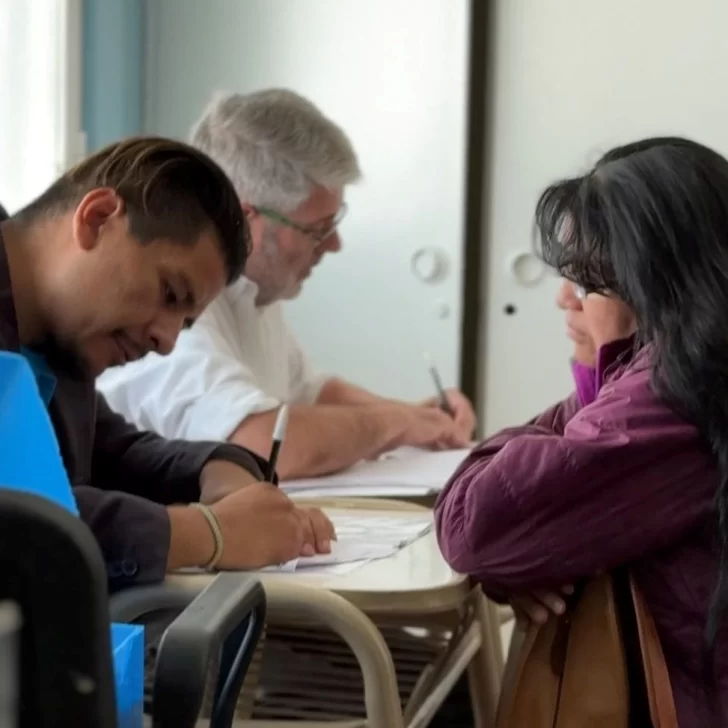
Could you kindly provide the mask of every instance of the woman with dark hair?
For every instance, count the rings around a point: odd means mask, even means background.
[[[535,595],[542,600],[562,586],[623,565],[629,566],[657,625],[669,671],[681,728],[701,728],[728,724],[728,638],[724,629],[728,590],[728,214],[728,162],[716,152],[686,139],[662,138],[642,141],[608,152],[587,175],[557,183],[544,192],[537,206],[536,219],[543,259],[586,293],[620,298],[636,316],[637,335],[619,341],[597,342],[596,397],[583,407],[575,394],[523,426],[501,431],[477,447],[448,484],[436,505],[436,523],[442,551],[452,567],[476,578],[491,597],[502,599]]]

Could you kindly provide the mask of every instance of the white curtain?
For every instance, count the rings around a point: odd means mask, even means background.
[[[80,64],[69,63],[69,58],[80,56],[80,6],[73,0],[0,0],[0,203],[11,213],[24,205],[44,190],[71,160],[69,149],[70,123],[78,123],[80,98],[74,89],[80,88],[80,78],[69,78],[69,72],[80,76]],[[68,48],[71,40],[78,44],[79,48]],[[70,27],[77,22],[79,27]]]

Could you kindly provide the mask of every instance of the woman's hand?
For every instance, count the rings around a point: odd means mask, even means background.
[[[570,585],[562,587],[558,592],[537,591],[530,594],[511,598],[510,602],[520,626],[526,626],[530,623],[543,624],[547,622],[551,614],[562,616],[566,610],[566,597],[573,594],[574,588]]]

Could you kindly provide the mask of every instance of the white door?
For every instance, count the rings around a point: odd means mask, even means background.
[[[697,0],[690,4],[648,0],[615,0],[599,3],[576,0],[496,0],[494,124],[491,155],[488,242],[490,252],[489,273],[483,288],[488,310],[484,333],[488,355],[482,405],[488,433],[528,418],[572,390],[568,364],[569,349],[562,319],[553,302],[558,282],[551,273],[538,280],[534,262],[520,257],[531,250],[534,206],[543,187],[558,178],[579,173],[611,146],[647,136],[670,134],[686,135],[728,154],[728,47],[724,37],[728,22],[728,4],[719,0]],[[505,313],[510,304],[516,313]]]
[[[148,0],[147,129],[184,137],[215,90],[247,92],[271,86],[288,87],[310,98],[348,132],[359,155],[365,179],[348,194],[349,214],[342,227],[344,250],[340,255],[329,256],[306,286],[300,298],[288,306],[288,317],[303,345],[321,369],[342,375],[383,394],[413,399],[433,394],[422,351],[430,351],[447,383],[456,384],[459,368],[464,211],[466,113],[469,0],[212,0]]]

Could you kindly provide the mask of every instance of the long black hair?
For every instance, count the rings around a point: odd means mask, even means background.
[[[728,603],[728,161],[711,149],[683,138],[652,138],[617,148],[604,155],[588,174],[556,183],[545,190],[537,204],[536,223],[541,257],[562,275],[588,290],[618,297],[635,312],[640,340],[653,348],[653,387],[670,408],[697,427],[705,444],[717,460],[718,480],[715,499],[720,549],[720,569],[706,629],[706,642],[713,647]]]

